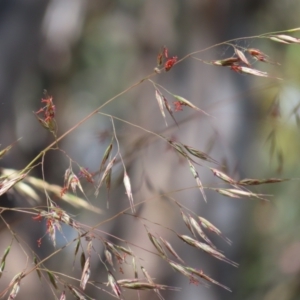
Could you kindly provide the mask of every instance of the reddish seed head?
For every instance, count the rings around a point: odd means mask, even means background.
[[[183,107],[182,102],[178,101],[175,101],[174,103],[173,101],[175,113],[177,111],[182,111],[183,110],[182,107],[182,105]]]
[[[81,178],[85,178],[88,182],[92,183],[94,182],[93,178],[93,174],[91,174],[88,170],[88,168],[80,168],[80,172],[78,173],[78,177]]]
[[[260,50],[251,48],[251,49],[246,50],[250,53],[250,55],[254,56],[261,55],[262,55],[262,52]]]
[[[39,248],[40,247],[42,243],[42,239],[41,238],[37,240],[37,244]]]
[[[266,62],[267,62],[266,55],[264,53],[257,49],[248,49],[248,51],[250,54],[251,55],[259,61]]]
[[[231,65],[230,69],[231,67],[231,71],[232,70],[236,72],[240,72],[241,70],[241,66],[237,65],[233,64],[235,65]]]
[[[177,61],[177,56],[175,56],[171,58],[166,61],[165,66],[165,71],[169,71]]]
[[[41,221],[42,220],[42,216],[39,214],[36,216],[31,218],[34,220]]]
[[[256,56],[255,56],[257,60],[264,62],[266,61],[266,58],[262,55],[258,55]]]
[[[46,104],[45,106],[36,112],[35,113],[37,117],[39,122],[46,128],[52,132],[55,132],[56,127],[55,116],[56,111],[55,106],[53,103],[53,98],[50,96],[46,95],[45,98],[42,98],[41,102]],[[43,119],[37,116],[41,113],[43,113],[44,117]]]

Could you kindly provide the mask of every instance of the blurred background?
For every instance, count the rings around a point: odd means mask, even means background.
[[[71,0],[1,0],[0,5],[0,140],[1,149],[21,138],[1,163],[2,168],[21,169],[54,140],[53,136],[39,124],[33,113],[42,107],[41,99],[45,88],[55,101],[58,137],[99,106],[131,85],[154,71],[158,53],[164,45],[169,49],[169,55],[181,58],[187,54],[233,38],[246,37],[299,26],[300,2],[267,0],[222,1],[188,0],[184,1],[134,0]],[[186,163],[160,139],[130,124],[114,120],[121,151],[132,185],[135,202],[144,202],[138,208],[138,218],[123,214],[99,227],[97,235],[124,246],[121,240],[127,240],[136,255],[139,275],[143,277],[140,266],[144,266],[157,283],[180,287],[181,291],[162,291],[164,299],[253,300],[289,300],[300,299],[299,182],[295,180],[277,184],[257,187],[252,191],[275,195],[269,203],[246,199],[229,199],[207,189],[207,205],[198,189]],[[246,48],[258,48],[281,65],[256,63],[254,67],[285,79],[283,81],[237,74],[226,68],[207,65],[190,58],[152,79],[174,94],[182,96],[214,117],[207,117],[188,108],[174,114],[180,128],[167,115],[168,127],[160,113],[153,85],[146,81],[110,103],[102,111],[205,152],[221,163],[228,175],[236,179],[249,178],[299,178],[298,160],[300,147],[298,107],[300,98],[299,81],[300,58],[298,45],[284,45],[265,39],[247,39],[238,41],[239,46]],[[99,170],[103,154],[112,137],[112,126],[110,118],[97,114],[61,141],[59,145],[74,161],[91,172]],[[33,221],[28,215],[7,213],[2,215],[22,239],[23,250],[15,241],[0,282],[1,291],[5,289],[15,274],[33,266],[31,259],[27,260],[31,247],[42,259],[56,250],[47,235],[39,249],[36,241],[46,233],[46,224]],[[175,200],[217,226],[233,243],[230,247],[217,237],[209,236],[229,259],[240,264],[237,268],[215,259],[183,243],[168,227],[180,234],[190,234],[183,221]],[[93,195],[93,186],[83,183],[89,201],[104,211],[101,215],[57,202],[79,222],[92,226],[111,217],[129,206],[122,182],[122,166],[119,162],[113,169],[109,205],[107,210],[107,192],[103,186],[97,199]],[[200,269],[209,276],[232,289],[231,293],[217,286],[192,285],[187,278],[171,269],[159,256],[152,254],[156,251],[148,238],[144,225],[153,233],[169,241],[188,265]],[[33,273],[22,281],[18,299],[59,299],[59,291]],[[64,174],[70,163],[63,151],[48,151],[44,161],[44,174],[47,182],[60,185],[64,185]],[[47,268],[81,279],[80,257],[74,258],[75,243],[45,263]],[[90,279],[96,282],[107,282],[107,272],[99,258],[105,260],[101,240],[95,237]],[[195,56],[208,61],[231,57],[233,52],[229,45],[221,45]],[[207,187],[226,187],[215,178],[207,166],[220,168],[207,163],[197,167],[203,185]],[[28,202],[11,192],[1,197],[1,207],[27,207]],[[115,262],[115,278],[134,278],[130,256],[126,262],[121,265]],[[100,290],[88,285],[86,294],[95,299],[113,299],[110,288],[102,284]],[[157,299],[156,293],[123,291],[123,299]],[[66,226],[63,228],[64,236],[57,234],[57,248],[76,237],[76,231]],[[2,221],[0,253],[11,243],[11,234]],[[39,177],[43,176],[40,165],[30,174]],[[160,88],[170,103],[176,99]],[[79,173],[78,164],[73,164],[73,171]],[[77,288],[79,283],[70,279]]]

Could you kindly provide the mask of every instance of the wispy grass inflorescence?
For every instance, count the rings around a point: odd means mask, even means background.
[[[216,246],[209,234],[215,234],[231,246],[231,240],[224,235],[219,228],[202,216],[198,215],[172,197],[179,189],[166,192],[158,192],[144,172],[140,179],[155,195],[144,200],[132,171],[132,161],[136,159],[135,153],[142,150],[152,142],[158,139],[179,156],[184,168],[189,169],[192,186],[181,190],[198,189],[204,201],[198,201],[197,205],[210,205],[210,197],[217,194],[236,199],[252,199],[268,201],[269,195],[252,190],[256,186],[290,180],[272,177],[264,179],[254,178],[234,179],[238,176],[229,176],[229,172],[223,169],[223,163],[212,155],[178,140],[176,136],[167,137],[170,130],[181,129],[182,122],[176,117],[184,111],[207,120],[214,118],[213,114],[199,108],[192,99],[188,99],[159,84],[159,76],[163,75],[167,76],[181,63],[190,58],[215,68],[224,67],[239,74],[256,76],[262,80],[276,81],[283,80],[271,71],[260,70],[261,63],[270,64],[275,68],[280,65],[276,60],[259,49],[242,47],[240,41],[259,39],[264,41],[280,43],[284,45],[300,44],[300,39],[289,34],[300,31],[300,27],[291,30],[263,34],[258,36],[234,39],[188,54],[180,59],[177,55],[169,56],[169,49],[165,46],[160,49],[157,58],[157,64],[152,72],[118,94],[107,100],[62,135],[58,136],[57,112],[54,98],[46,93],[41,100],[43,106],[34,113],[39,123],[51,134],[53,141],[20,171],[2,168],[0,179],[0,196],[4,194],[20,195],[25,199],[21,207],[14,208],[0,207],[0,217],[13,242],[4,246],[0,264],[0,278],[5,273],[12,247],[20,247],[26,258],[26,266],[17,274],[6,274],[12,278],[8,286],[0,292],[0,298],[9,293],[8,299],[15,299],[20,292],[23,279],[35,271],[39,281],[46,282],[55,297],[64,300],[68,293],[79,299],[94,299],[88,295],[92,291],[96,292],[100,299],[103,293],[118,299],[125,299],[125,290],[135,291],[141,300],[143,290],[151,291],[162,300],[166,290],[179,292],[178,288],[159,283],[159,270],[153,277],[144,266],[144,258],[139,256],[141,250],[163,261],[165,265],[179,273],[194,284],[215,285],[231,292],[230,288],[215,280],[196,267],[187,265],[184,253],[177,250],[178,244],[200,251],[222,262],[238,268],[238,263],[228,258]],[[74,160],[61,148],[60,142],[72,132],[94,116],[109,118],[111,122],[110,139],[104,141],[104,151],[99,156],[99,160],[91,171]],[[154,132],[140,125],[103,112],[107,105],[137,87],[150,83],[154,91],[152,101],[157,101],[156,113],[162,118],[162,131]],[[172,199],[174,210],[178,210],[179,220],[189,231],[189,235],[180,233],[162,223],[158,223],[143,217],[142,204],[163,198]],[[38,247],[46,247],[43,237],[50,238],[52,251],[41,258],[24,238],[5,219],[2,215],[6,210],[30,219],[37,226],[41,226],[44,234],[36,241]],[[104,224],[115,221],[123,215],[142,222],[146,221],[152,225],[144,225],[146,235],[150,246],[135,243],[105,231]],[[61,185],[50,184],[45,177],[45,155],[51,150],[61,153],[69,163],[61,177]],[[70,270],[64,270],[64,274],[50,268],[47,263],[66,248],[75,246],[73,266]],[[124,144],[128,149],[124,149],[122,136],[115,125],[118,121],[143,132],[143,137],[139,142],[132,145]],[[98,224],[90,225],[81,223],[77,217],[69,212],[68,205],[102,215]],[[208,61],[201,59],[200,55],[219,46],[229,47],[231,54]],[[109,203],[119,203],[121,199],[126,198],[126,208],[118,211],[108,218]],[[219,185],[209,186],[202,183],[202,175],[204,171],[215,176],[214,181]],[[94,267],[96,259],[105,274],[105,279],[100,281]],[[0,150],[0,159],[10,154],[13,147],[18,141]],[[103,203],[102,188],[104,184],[107,191],[107,210],[100,208]],[[30,174],[31,170],[41,168],[42,180]],[[76,233],[76,237],[69,241],[64,228]],[[275,148],[275,132],[268,136]],[[75,272],[78,264],[82,267],[80,276]],[[58,242],[57,232],[63,238]],[[299,106],[294,108],[293,113],[297,112]],[[130,232],[135,232],[135,228],[130,227]],[[136,254],[135,248],[139,248],[139,255]],[[172,118],[171,126],[167,118]],[[98,204],[92,205],[93,199]],[[83,199],[76,194],[83,195]]]

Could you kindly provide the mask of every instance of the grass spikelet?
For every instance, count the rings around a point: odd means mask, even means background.
[[[103,156],[99,170],[100,175],[101,174],[108,159],[110,155],[113,148],[113,146],[112,141],[106,149]]]
[[[212,168],[210,168],[210,169],[216,177],[217,177],[225,182],[230,184],[234,186],[238,185],[237,184],[237,181],[236,181],[224,173],[216,169]]]
[[[210,116],[209,114],[202,110],[186,99],[182,97],[177,95],[173,95],[174,98],[177,99],[182,106],[187,106],[206,115],[206,116]]]
[[[107,241],[106,240],[105,245],[115,256],[116,256],[117,260],[123,262],[124,260],[124,256],[121,255],[115,246],[116,245],[114,245],[111,243]]]
[[[58,288],[55,277],[52,272],[48,271],[47,272],[49,280],[55,289],[59,289]]]
[[[135,213],[135,209],[134,204],[133,197],[131,189],[131,186],[130,179],[126,171],[125,170],[124,175],[123,182],[125,187],[127,196],[129,200],[130,205],[132,213],[134,214]]]
[[[186,150],[192,155],[202,160],[210,162],[217,164],[219,164],[218,162],[205,153],[194,148],[190,146],[184,145],[183,145]]]
[[[10,251],[11,247],[12,246],[9,246],[5,249],[4,254],[1,260],[0,269],[0,279],[2,275],[5,268],[6,260],[6,258]]]
[[[214,249],[208,245],[204,243],[202,243],[188,236],[184,235],[179,235],[177,234],[178,237],[191,246],[202,250],[207,253],[216,258],[232,265],[236,267],[238,266],[238,264],[225,257],[222,253]]]
[[[86,285],[90,276],[91,271],[90,268],[90,257],[88,257],[85,262],[80,283],[80,286],[84,291],[86,287]]]
[[[222,60],[218,60],[212,61],[212,64],[219,66],[230,66],[240,61],[241,60],[237,57],[232,57]]]
[[[141,269],[148,282],[153,285],[155,285],[155,284],[151,277],[143,266],[141,266]],[[159,289],[154,289],[154,291],[157,295],[160,300],[163,300],[164,299],[161,295],[159,291]]]
[[[232,244],[231,240],[224,236],[220,230],[210,222],[204,218],[199,216],[198,217],[200,222],[202,226],[212,232],[213,232],[222,238],[230,245]]]
[[[66,300],[66,296],[65,291],[63,291],[60,296],[59,300]]]
[[[118,283],[115,279],[111,272],[109,270],[108,272],[108,282],[110,285],[112,289],[116,296],[120,299],[121,291],[121,289]]]
[[[13,284],[13,287],[9,295],[8,300],[10,300],[15,299],[20,290],[20,284],[21,280],[24,276],[24,274],[22,273],[20,273],[15,276],[14,277],[12,280],[10,285]]]
[[[188,158],[188,160],[190,168],[191,171],[195,179],[198,186],[203,197],[205,202],[207,202],[207,200],[204,190],[203,186],[199,177],[198,173],[195,168],[194,166]]]
[[[194,230],[190,221],[190,219],[181,209],[181,214],[184,222],[188,229],[190,230],[194,237],[196,237]]]
[[[243,63],[249,67],[250,67],[250,64],[248,60],[242,51],[238,49],[235,47],[235,52],[238,57]]]
[[[300,44],[300,39],[298,38],[293,37],[288,35],[284,35],[280,34],[281,35],[274,35],[270,37],[269,38],[274,41],[285,44],[294,44],[292,43]]]
[[[14,144],[20,140],[19,138],[18,140],[13,143],[0,151],[0,159],[2,159],[12,148]]]
[[[181,259],[181,258],[176,252],[170,243],[161,237],[160,238],[160,239],[163,243],[168,251],[181,262],[184,263],[183,259]]]
[[[110,176],[110,173],[113,166],[115,162],[116,158],[115,156],[108,164],[103,174],[101,179],[98,184],[95,192],[95,196],[98,196],[99,192],[99,191],[104,180],[107,180],[107,177]]]
[[[87,300],[87,299],[84,294],[83,294],[80,292],[75,288],[71,285],[68,285],[68,287],[72,293],[75,297],[76,299],[81,300]]]
[[[14,187],[17,183],[24,179],[27,175],[28,174],[11,174],[11,175],[6,177],[0,184],[0,196],[4,194],[9,190]]]
[[[233,198],[241,198],[243,197],[261,199],[259,200],[269,201],[269,200],[263,197],[268,196],[264,194],[258,194],[238,189],[215,189],[217,192],[225,196]]]
[[[182,265],[170,260],[170,261],[167,262],[171,265],[171,266],[173,269],[187,277],[192,281],[195,282],[197,282],[197,280],[190,271],[187,270],[185,266]]]
[[[148,236],[150,240],[159,253],[163,258],[166,258],[167,257],[166,253],[164,249],[157,238],[149,232],[148,231]]]
[[[185,268],[193,274],[196,275],[205,280],[211,283],[219,286],[230,292],[232,292],[232,290],[227,287],[228,286],[223,285],[217,281],[213,279],[207,275],[201,270],[197,270],[193,268],[189,267],[187,267]]]
[[[166,126],[168,126],[165,113],[164,110],[164,98],[162,94],[156,89],[155,92],[156,99],[158,103],[160,111],[165,121]]]
[[[201,228],[199,224],[193,217],[189,216],[190,222],[190,223],[192,226],[197,232],[200,237],[213,248],[216,248],[211,241],[205,234]]]
[[[238,185],[246,186],[259,185],[265,184],[278,183],[290,180],[288,179],[280,179],[276,178],[262,179],[252,179],[246,178],[237,182]]]

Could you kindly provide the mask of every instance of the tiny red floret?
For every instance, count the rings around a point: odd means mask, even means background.
[[[40,248],[40,247],[42,243],[42,239],[40,237],[37,241],[38,248]]]
[[[183,106],[182,102],[178,101],[175,101],[174,103],[173,101],[175,113],[177,111],[183,111],[182,105]]]
[[[178,57],[177,59],[177,56],[173,56],[173,57],[167,60],[164,67],[165,67],[165,71],[169,71],[177,61]]]
[[[31,218],[34,220],[40,221],[44,218],[39,214],[36,216]]]
[[[239,73],[240,71],[241,73],[241,66],[236,64],[232,64],[234,65],[231,65],[230,69],[231,67],[231,71],[232,70]]]

